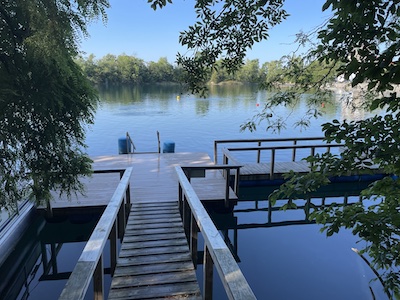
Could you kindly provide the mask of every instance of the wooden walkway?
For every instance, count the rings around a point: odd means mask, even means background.
[[[178,208],[175,202],[148,202],[144,203],[133,204],[117,265],[108,299],[158,299],[162,298],[175,299],[201,299],[200,291],[183,228]]]
[[[154,153],[152,154],[130,154],[114,156],[106,156],[93,158],[94,162],[93,166],[94,170],[117,170],[132,166],[133,170],[130,183],[132,205],[109,295],[108,299],[201,299],[200,291],[184,231],[178,207],[178,178],[174,166],[210,166],[214,165],[207,153],[168,153],[162,154]],[[77,195],[69,200],[60,196],[52,203],[52,207],[61,211],[66,211],[72,208],[88,208],[107,204],[119,181],[119,172],[110,174],[94,174],[92,178],[84,179],[87,191],[86,195]],[[197,194],[202,201],[212,201],[225,199],[225,181],[220,170],[208,170],[205,178],[192,178],[192,183]],[[235,202],[239,198],[230,190],[230,199]]]

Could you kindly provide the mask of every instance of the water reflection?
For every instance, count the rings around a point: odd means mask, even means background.
[[[362,242],[348,230],[342,229],[340,234],[327,238],[324,233],[320,233],[321,226],[307,220],[311,210],[310,202],[319,207],[326,207],[335,202],[342,205],[350,205],[360,200],[359,193],[368,183],[359,182],[355,183],[334,184],[310,195],[309,199],[296,201],[297,209],[284,211],[279,208],[286,202],[279,202],[273,207],[265,200],[268,194],[274,187],[241,189],[241,199],[233,212],[223,213],[216,211],[210,211],[213,219],[237,260],[241,269],[258,299],[388,299],[379,281],[370,281],[377,277],[366,263],[356,254],[352,250],[352,248],[362,248]],[[216,290],[216,298],[223,297],[223,291]]]

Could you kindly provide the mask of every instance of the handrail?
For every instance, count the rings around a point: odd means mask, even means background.
[[[104,211],[84,249],[59,298],[62,300],[72,300],[84,299],[86,293],[92,278],[94,287],[94,299],[104,299],[104,285],[103,250],[109,237],[110,238],[111,256],[111,274],[114,271],[117,257],[117,227],[121,227],[121,222],[124,231],[126,219],[125,208],[125,198],[128,206],[130,204],[129,192],[130,180],[132,172],[132,167],[127,167],[109,203]],[[100,173],[104,171],[96,171]]]
[[[241,139],[219,140],[215,140],[214,143],[214,163],[218,165],[218,144],[235,143],[256,143],[259,145],[257,146],[262,146],[262,143],[277,142],[293,142],[293,145],[297,145],[298,140],[299,141],[309,141],[324,140],[324,137],[297,137],[299,138],[293,137],[295,138],[279,138],[257,139]],[[295,148],[293,152],[293,157],[292,161],[296,160],[295,159]],[[260,157],[260,153],[258,153],[258,160]]]
[[[136,148],[133,142],[133,140],[128,132],[126,132],[126,136],[127,144],[126,142],[127,148],[127,153],[128,153],[132,152],[128,150],[130,150],[130,144],[132,145],[133,149],[132,153],[133,152],[135,152],[133,151],[137,149]]]
[[[192,259],[196,266],[197,258],[197,235],[199,230],[204,237],[203,288],[203,299],[212,299],[213,271],[214,264],[225,289],[228,298],[233,300],[250,299],[256,299],[254,294],[241,271],[232,254],[198,197],[181,167],[177,165],[176,170],[178,176],[179,190],[179,199],[184,226],[189,226],[185,229],[190,229],[188,238],[192,255]]]
[[[223,170],[223,176],[225,179],[225,207],[229,207],[229,196],[230,180],[231,170],[235,170],[234,177],[234,183],[232,187],[235,194],[238,194],[239,190],[240,169],[243,165],[230,165],[224,164],[226,165],[221,165],[187,166],[181,166],[190,183],[192,177],[205,177],[206,170]]]
[[[305,149],[310,148],[310,155],[313,156],[315,155],[315,148],[327,148],[327,152],[329,153],[331,148],[340,147],[344,146],[344,144],[316,144],[311,145],[298,145],[276,146],[263,146],[251,147],[233,148],[223,149],[223,163],[228,164],[230,159],[236,163],[240,163],[232,156],[231,152],[236,151],[257,151],[259,154],[263,150],[271,150],[270,171],[270,179],[274,178],[276,150],[281,150],[294,149],[292,150],[301,149]],[[257,163],[260,163],[259,155],[258,154]],[[294,155],[291,160],[294,161],[295,157]]]

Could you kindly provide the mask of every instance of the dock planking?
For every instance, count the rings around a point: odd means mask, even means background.
[[[93,170],[109,170],[124,169],[132,165],[134,169],[130,184],[132,191],[132,202],[154,202],[155,199],[160,202],[169,201],[177,201],[178,189],[177,179],[174,168],[178,165],[193,166],[211,166],[214,164],[207,153],[194,153],[184,152],[180,153],[160,153],[130,154],[93,157]],[[57,192],[53,192],[53,199],[51,203],[52,208],[58,210],[69,208],[86,208],[106,206],[111,198],[116,187],[119,181],[119,173],[106,173],[98,174],[94,173],[91,177],[83,177],[81,180],[85,187],[85,192],[74,194],[69,198],[64,195],[59,196]],[[222,174],[219,170],[209,170],[206,177],[193,179],[193,185],[200,198],[203,201],[216,200],[222,200],[225,196],[225,184]],[[235,202],[238,198],[231,189],[230,194],[230,199]]]
[[[120,253],[112,282],[108,299],[201,299],[200,291],[186,238],[183,229],[178,207],[176,202],[147,202],[133,203]]]

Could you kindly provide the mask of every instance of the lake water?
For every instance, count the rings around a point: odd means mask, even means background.
[[[118,154],[118,138],[124,137],[126,132],[130,133],[135,143],[137,151],[157,151],[157,140],[156,131],[160,132],[161,142],[168,140],[175,141],[175,152],[207,152],[212,158],[213,150],[213,141],[221,139],[234,139],[306,136],[322,136],[320,125],[334,118],[340,119],[343,114],[344,108],[339,105],[326,105],[324,109],[326,113],[324,117],[313,121],[309,129],[302,132],[293,128],[293,122],[300,116],[304,115],[307,109],[304,103],[297,105],[289,116],[286,108],[278,108],[275,114],[288,117],[287,129],[275,134],[265,131],[265,126],[252,133],[248,131],[240,132],[240,126],[261,110],[268,95],[266,91],[258,91],[253,87],[238,85],[230,86],[213,86],[210,90],[210,96],[205,99],[190,95],[180,94],[179,86],[165,87],[135,87],[100,89],[101,104],[97,112],[95,124],[89,128],[87,135],[88,153],[92,156]],[[358,113],[354,112],[346,116],[358,118]]]
[[[320,230],[320,226],[307,222],[304,209],[289,211],[269,211],[267,199],[269,190],[259,189],[241,189],[241,200],[232,213],[212,213],[213,218],[231,246],[241,269],[258,299],[305,299],[309,300],[332,299],[386,299],[378,281],[369,282],[375,276],[365,263],[351,248],[361,248],[362,244],[357,243],[358,239],[345,229],[337,235],[327,238]],[[363,111],[352,111],[338,103],[325,106],[326,114],[321,118],[313,121],[309,129],[302,132],[292,127],[294,117],[305,114],[306,108],[304,102],[297,105],[289,117],[287,129],[278,134],[267,133],[261,128],[256,132],[240,132],[240,125],[260,111],[268,93],[246,86],[212,87],[209,98],[204,99],[180,93],[179,86],[171,87],[112,88],[100,90],[101,104],[97,112],[94,125],[90,126],[87,134],[88,154],[93,156],[118,154],[118,140],[128,132],[133,138],[138,151],[157,151],[157,140],[156,131],[160,131],[161,141],[175,141],[175,152],[206,152],[213,158],[213,141],[219,139],[234,139],[309,136],[321,136],[321,124],[334,118],[358,119],[364,116]],[[26,270],[26,281],[29,285],[20,291],[14,291],[17,299],[56,299],[65,283],[65,279],[47,281],[43,275],[55,275],[41,265],[42,257],[35,256],[32,265],[36,267],[32,270]],[[35,250],[49,252],[60,243],[64,245],[57,260],[60,276],[72,271],[73,266],[65,267],[70,253],[74,253],[76,260],[83,245],[81,235],[76,236],[66,241],[46,241],[35,239]],[[327,192],[327,203],[344,200],[337,191],[341,190],[343,195],[358,187],[342,185],[334,188],[335,193]],[[227,299],[215,273],[214,299]],[[320,194],[312,200],[316,205],[322,201]],[[283,115],[289,115],[283,107],[276,110]],[[352,193],[348,201],[357,201],[358,197]],[[198,275],[201,283],[201,266],[198,267]],[[35,230],[39,232],[51,225]],[[79,244],[72,246],[74,239]]]

